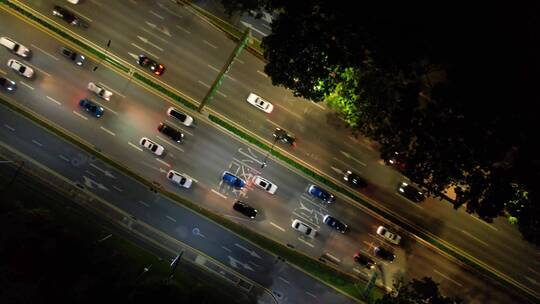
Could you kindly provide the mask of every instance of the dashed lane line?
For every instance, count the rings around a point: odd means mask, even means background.
[[[192,33],[188,30],[178,25],[176,25],[177,28],[183,31],[188,34],[190,34]]]
[[[42,144],[36,140],[34,139],[32,139],[32,142],[36,145],[40,147],[44,146],[42,145],[44,144]]]
[[[434,268],[434,272],[446,279],[452,282],[461,287],[462,287],[464,286],[460,283],[454,280],[440,272],[435,269]]]
[[[115,136],[115,133],[102,126],[99,128],[113,136]]]
[[[59,157],[59,158],[67,162],[70,162],[70,160],[65,156],[61,154],[57,156]]]
[[[46,96],[47,99],[57,104],[58,105],[62,105],[62,103],[53,98],[49,96]]]
[[[221,197],[225,199],[228,199],[226,198],[228,197],[223,194],[213,189],[211,189],[212,192]]]
[[[176,223],[176,219],[173,218],[169,216],[166,216],[166,218]]]
[[[245,62],[237,58],[235,58],[235,61],[240,62],[238,63],[244,64]]]
[[[228,252],[232,252],[232,250],[224,246],[221,246],[221,248]]]
[[[215,49],[219,48],[206,40],[203,40],[203,44],[204,43]]]
[[[156,55],[141,47],[134,43],[131,43],[131,45],[135,47],[153,57],[154,57],[154,59],[158,60],[159,58],[160,57]]]
[[[265,73],[263,71],[257,70],[257,73],[261,75],[266,78],[270,77]]]
[[[113,185],[112,188],[113,188],[119,192],[123,192],[123,190],[122,189],[118,187]]]
[[[15,131],[15,128],[12,127],[6,124],[4,124],[4,127],[11,131]]]
[[[151,10],[148,12],[153,15],[162,20],[166,19],[165,18],[157,13]]]
[[[208,67],[217,72],[219,72],[221,71],[217,68],[209,64],[207,64]],[[236,82],[237,80],[231,76],[230,76],[227,74],[225,74],[225,78],[226,77]]]
[[[472,238],[481,243],[487,247],[489,247],[489,245],[485,242],[481,240],[475,236],[464,230],[461,230],[461,232]]]
[[[282,277],[280,276],[279,275],[279,279],[285,283],[288,284],[290,284],[290,282]]]
[[[283,232],[285,232],[285,229],[276,224],[272,222],[270,222],[271,225],[280,230]]]
[[[182,152],[183,152],[185,151],[176,145],[171,143],[167,140],[157,135],[156,137],[162,141],[166,143],[176,149]]]
[[[40,51],[57,61],[59,60],[59,58],[51,54],[37,46],[33,44],[31,44],[32,47],[39,50]]]
[[[305,293],[314,298],[316,298],[318,297],[314,294],[307,291],[305,291]]]
[[[148,204],[141,200],[139,200],[138,203],[146,207],[150,207],[149,204]]]
[[[73,111],[74,114],[85,120],[88,120],[88,118],[79,113],[75,111]]]
[[[141,148],[138,146],[130,142],[128,142],[129,145],[138,150],[142,152],[143,151],[142,148]]]
[[[23,81],[20,81],[21,84],[27,87],[32,90],[34,90],[34,87],[30,86],[30,85]]]
[[[158,158],[155,158],[156,160],[157,161],[169,168],[172,166],[168,163]]]
[[[298,236],[298,240],[311,247],[314,248],[314,245],[306,241],[299,237]]]

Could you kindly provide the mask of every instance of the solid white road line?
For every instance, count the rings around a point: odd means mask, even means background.
[[[115,133],[109,130],[102,126],[99,128],[113,136],[115,136]]]
[[[204,43],[215,49],[219,48],[218,47],[212,44],[206,40],[203,40],[203,44]]]
[[[37,146],[42,147],[43,145],[34,139],[32,139],[32,142],[37,145]]]
[[[231,252],[233,251],[228,248],[224,246],[221,246],[221,248],[229,252]]]
[[[313,248],[314,248],[314,245],[306,241],[299,237],[298,236],[298,240],[299,240],[309,246]]]
[[[489,247],[489,245],[485,242],[474,236],[468,232],[464,230],[461,230],[461,232],[481,243],[487,247]]]
[[[211,189],[212,192],[225,199],[228,199],[226,198],[228,197],[223,194],[213,189]]]
[[[49,96],[46,96],[46,98],[55,103],[58,105],[62,105],[62,103]]]
[[[304,292],[314,298],[317,298],[316,295],[307,291]]]
[[[139,200],[138,203],[139,203],[145,206],[145,207],[149,207],[149,205],[143,201]]]
[[[280,276],[279,275],[279,279],[285,283],[287,284],[291,284],[290,283],[289,281],[285,279]]]
[[[177,221],[173,218],[169,216],[166,216],[166,218],[174,222],[175,222]]]
[[[150,9],[149,13],[155,16],[160,19],[164,20],[164,17],[155,12],[151,10]]]
[[[154,158],[157,159],[155,160],[161,163],[169,168],[172,166],[168,163],[158,158]]]
[[[257,73],[261,75],[266,78],[270,77],[265,73],[263,71],[257,70]]]
[[[85,120],[88,120],[88,118],[75,111],[73,111],[74,114],[80,117]]]
[[[16,129],[6,124],[4,124],[4,127],[12,131],[16,131],[14,130]]]
[[[52,58],[58,61],[59,59],[59,58],[51,54],[44,50],[33,44],[31,44],[32,47],[39,50],[40,51]]]
[[[276,224],[272,222],[270,222],[271,225],[280,230],[283,232],[285,232],[285,229]]]
[[[61,159],[67,162],[71,162],[70,161],[66,156],[59,154],[61,155],[58,155],[60,159]]]
[[[122,189],[118,187],[113,185],[112,188],[113,188],[118,191],[120,192],[124,192],[123,191]]]
[[[434,268],[434,272],[446,279],[452,282],[461,287],[463,287],[463,285],[456,281],[443,274],[435,269]]]
[[[142,152],[143,151],[142,148],[141,148],[138,146],[130,142],[128,142],[129,145],[138,150]]]
[[[23,81],[20,81],[21,84],[27,87],[32,90],[34,90],[34,87],[31,86]]]
[[[159,58],[158,56],[150,52],[134,43],[131,43],[131,45],[146,53],[151,56],[155,59],[158,60]]]
[[[178,25],[176,25],[177,28],[183,31],[188,34],[190,34],[192,33],[188,30]]]

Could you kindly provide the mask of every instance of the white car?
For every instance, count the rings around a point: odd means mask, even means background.
[[[257,186],[271,194],[275,194],[276,191],[278,187],[274,184],[266,179],[260,176],[256,176],[254,180],[255,185],[257,185]]]
[[[142,146],[149,150],[156,155],[160,156],[161,155],[162,155],[164,151],[164,147],[156,143],[145,137],[142,137],[139,143]]]
[[[292,228],[300,232],[306,236],[312,238],[316,237],[317,231],[308,225],[297,219],[294,219],[292,223]]]
[[[94,82],[89,82],[87,87],[90,91],[95,93],[97,95],[103,99],[110,101],[110,99],[113,94],[112,92],[108,90],[104,87],[98,84],[92,83]]]
[[[273,110],[273,105],[259,96],[251,92],[247,98],[248,102],[259,109],[267,113],[271,113]]]
[[[72,4],[78,4],[79,2],[79,0],[68,0],[66,1]]]
[[[401,238],[402,237],[390,231],[386,228],[382,226],[379,226],[377,230],[377,234],[381,236],[388,241],[396,245],[398,245],[400,242]]]
[[[13,59],[10,59],[6,65],[16,71],[19,75],[29,78],[32,78],[34,75],[34,70],[30,67],[17,60]]]
[[[31,53],[30,49],[7,37],[0,37],[0,44],[2,45],[15,54],[20,56],[24,58],[26,58],[30,57]]]
[[[188,127],[192,125],[193,121],[193,118],[190,116],[173,107],[169,107],[171,108],[168,108],[167,113],[168,116],[173,117],[180,121],[183,125],[188,126]]]
[[[167,174],[167,179],[168,179],[172,182],[182,187],[186,188],[190,188],[193,182],[193,181],[189,176],[185,175],[173,170],[169,170]]]

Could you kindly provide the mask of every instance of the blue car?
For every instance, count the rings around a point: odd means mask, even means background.
[[[89,113],[98,118],[102,116],[104,112],[104,108],[100,106],[96,103],[86,98],[82,99],[81,99],[79,103],[82,108]]]
[[[335,196],[329,192],[323,189],[316,185],[311,185],[308,189],[308,193],[313,196],[320,199],[325,202],[327,203],[331,203],[335,201]]]
[[[246,183],[244,180],[238,177],[227,171],[224,171],[222,178],[224,182],[233,187],[240,189],[244,187]]]

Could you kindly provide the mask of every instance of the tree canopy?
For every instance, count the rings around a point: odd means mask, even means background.
[[[405,175],[426,188],[429,194],[437,196],[450,186],[458,186],[455,208],[465,204],[467,211],[488,219],[501,215],[510,216],[528,240],[540,245],[540,207],[538,200],[540,165],[539,151],[534,143],[537,95],[535,91],[540,75],[538,22],[539,4],[531,2],[510,5],[501,3],[458,5],[454,3],[426,2],[366,2],[326,1],[230,0],[223,3],[233,9],[258,8],[279,12],[272,22],[272,33],[261,41],[267,62],[265,72],[271,77],[273,84],[288,87],[295,95],[318,101],[325,101],[345,118],[349,125],[381,144],[381,157],[386,160],[397,150],[406,160]]]
[[[374,304],[458,304],[463,302],[459,299],[455,298],[449,298],[441,295],[437,284],[430,277],[425,277],[420,280],[414,279],[412,281],[405,283],[401,280],[397,281],[395,285],[396,292],[392,293],[386,294],[382,298],[377,300]]]

